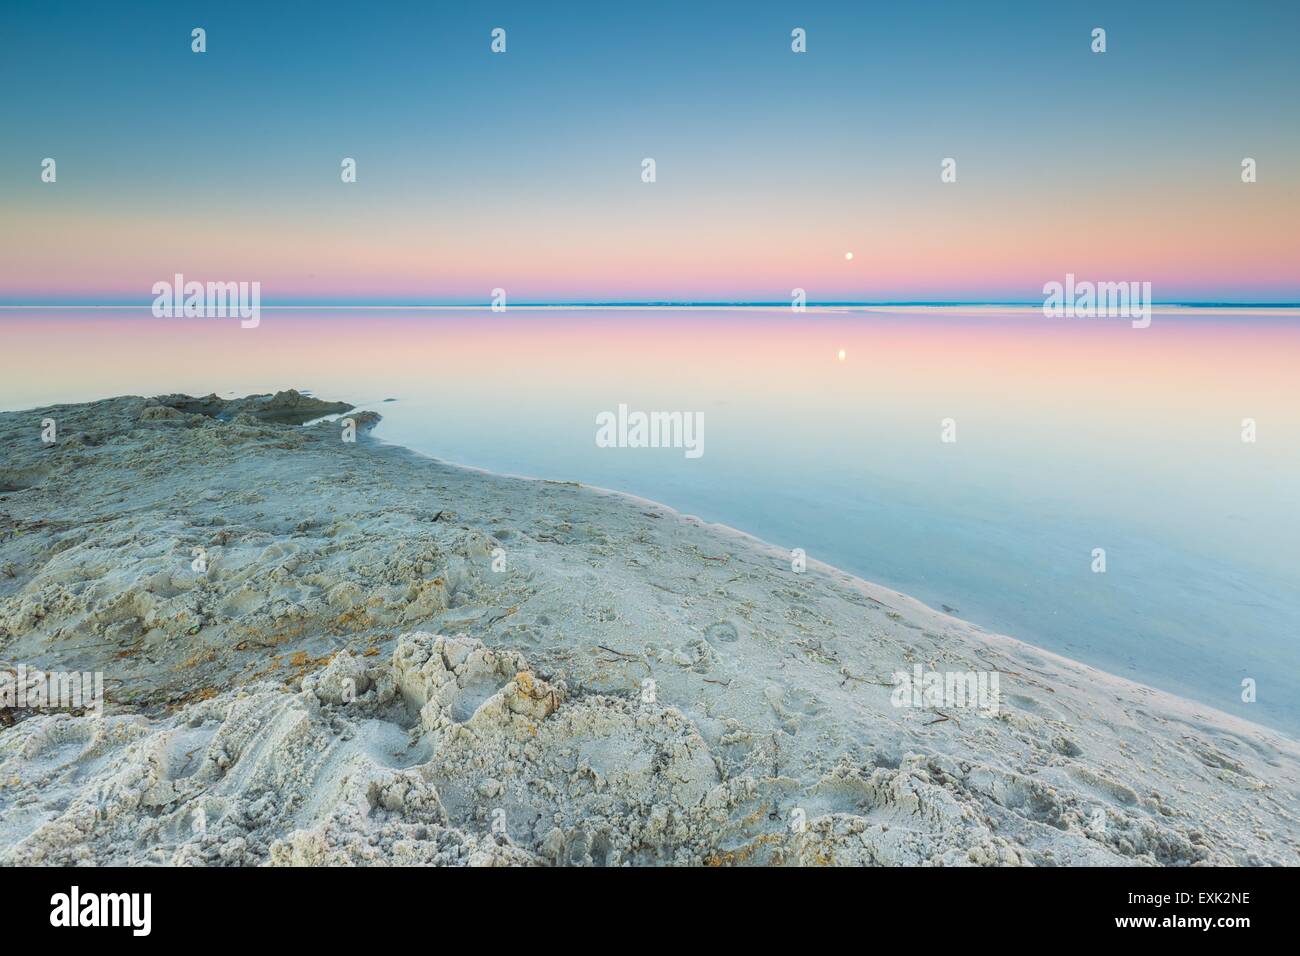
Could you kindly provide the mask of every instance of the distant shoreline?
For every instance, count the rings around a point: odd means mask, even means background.
[[[666,302],[644,301],[622,302],[532,302],[510,303],[505,311],[522,310],[750,310],[791,309],[788,301],[738,301]],[[907,301],[892,302],[826,301],[806,302],[806,309],[915,309],[1042,310],[1042,300],[1017,302]],[[492,311],[490,304],[481,301],[462,303],[375,303],[371,304],[305,303],[261,304],[262,310],[334,310],[347,311],[376,310],[475,310]],[[1157,302],[1152,303],[1152,308],[1164,310],[1240,311],[1249,310],[1300,310],[1300,302]],[[150,309],[150,302],[136,303],[0,303],[0,310],[121,310]]]

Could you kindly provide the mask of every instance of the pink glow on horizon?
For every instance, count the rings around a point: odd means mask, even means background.
[[[302,300],[487,302],[493,288],[505,288],[512,301],[788,300],[794,287],[803,288],[811,301],[1036,300],[1044,283],[1072,272],[1084,279],[1151,281],[1156,301],[1294,301],[1300,298],[1294,222],[1286,204],[1242,202],[1222,196],[1193,207],[1140,206],[1128,217],[1115,218],[1103,203],[1087,215],[1056,216],[1052,210],[983,204],[955,211],[935,199],[914,210],[885,209],[880,215],[846,213],[840,221],[750,210],[698,223],[653,209],[640,219],[606,220],[587,212],[497,224],[489,217],[469,218],[456,228],[403,215],[354,214],[334,219],[319,211],[293,221],[235,211],[212,216],[196,229],[122,210],[53,211],[0,238],[0,296],[12,301],[149,301],[151,284],[179,272],[196,279],[261,281],[264,302]]]

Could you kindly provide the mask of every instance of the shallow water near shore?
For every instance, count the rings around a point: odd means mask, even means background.
[[[446,460],[506,473],[573,481],[630,492],[741,530],[896,589],[985,627],[1291,733],[1300,732],[1300,551],[1300,314],[1281,310],[1158,312],[1147,330],[1118,319],[1047,320],[1036,310],[852,310],[798,314],[779,310],[266,310],[256,330],[223,319],[156,319],[144,310],[1,311],[0,408],[17,409],[125,394],[245,394],[294,387],[382,412],[376,437]],[[702,413],[704,455],[692,460],[680,449],[597,448],[596,416],[622,404],[634,410]],[[1248,677],[1258,684],[1258,701],[1243,704],[1241,686]],[[1258,440],[1242,442],[1242,420],[1254,419]],[[941,441],[943,419],[954,420],[956,442]],[[1106,549],[1106,573],[1092,571],[1097,547]]]

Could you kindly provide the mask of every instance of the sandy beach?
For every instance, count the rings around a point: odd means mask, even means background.
[[[571,484],[510,478],[449,465],[370,438],[374,412],[355,414],[356,442],[343,441],[339,422],[300,423],[348,408],[288,392],[239,400],[123,397],[0,415],[0,667],[103,673],[103,715],[49,707],[9,708],[0,727],[0,863],[575,865],[1295,865],[1300,862],[1300,745],[1283,734],[1003,637],[812,560],[796,574],[788,551],[640,499]],[[996,674],[997,708],[899,704],[893,674]],[[41,441],[45,419],[57,424],[55,441]]]

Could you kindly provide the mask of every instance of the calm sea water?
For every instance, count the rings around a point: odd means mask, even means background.
[[[156,319],[140,311],[0,311],[0,408],[15,409],[129,393],[243,394],[292,387],[378,409],[385,416],[375,435],[447,460],[514,474],[578,481],[631,492],[745,531],[916,596],[986,627],[1295,734],[1300,731],[1300,315],[1293,311],[1170,311],[1141,331],[1118,319],[1044,319],[1037,310],[863,310],[795,315],[786,310],[512,310],[502,315],[485,311],[267,310],[256,330],[225,319]],[[680,449],[608,449],[595,446],[596,416],[623,403],[635,410],[703,413],[704,455],[688,460]],[[1257,681],[1257,702],[1241,702],[1244,678]],[[956,442],[941,442],[942,420],[954,421]],[[1092,571],[1096,547],[1106,551],[1106,574]],[[1256,441],[1242,441],[1244,419],[1255,420]]]

